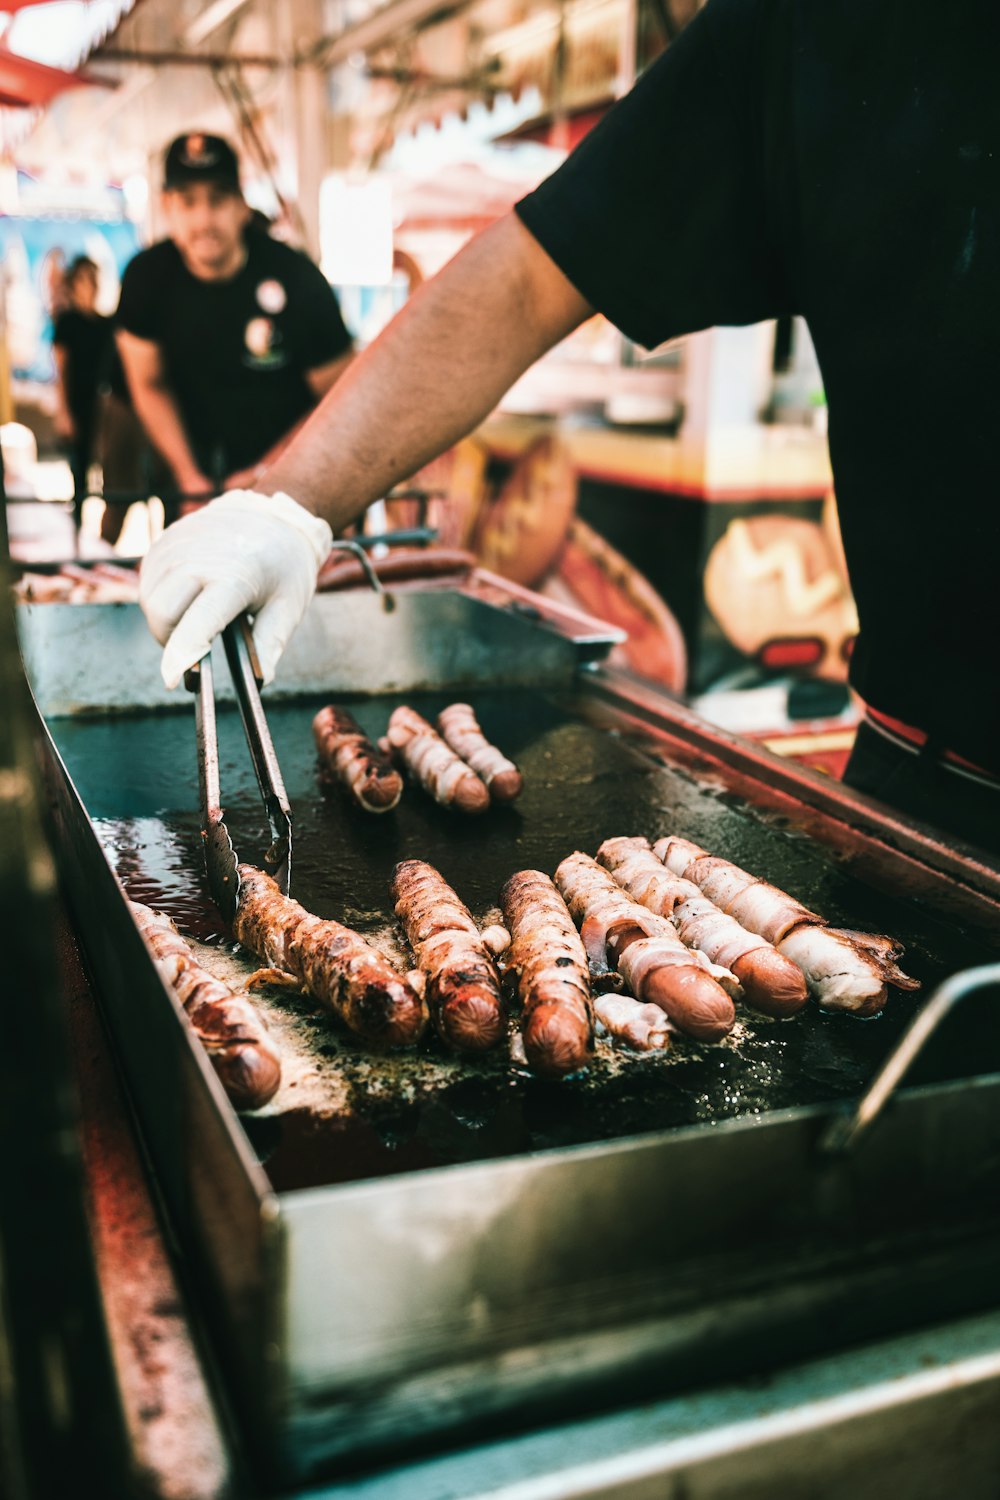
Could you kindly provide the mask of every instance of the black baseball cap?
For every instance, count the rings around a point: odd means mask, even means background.
[[[224,138],[199,132],[190,132],[175,139],[167,149],[164,165],[164,189],[168,191],[201,182],[209,182],[236,193],[240,193],[239,162],[233,147]]]

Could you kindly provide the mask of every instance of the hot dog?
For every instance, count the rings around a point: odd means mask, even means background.
[[[284,894],[267,874],[241,863],[239,900],[233,930],[238,941],[276,968],[294,976],[321,1003],[363,1039],[393,1048],[416,1043],[425,1028],[427,1012],[423,1001],[411,985],[357,933],[333,920],[317,918]]]
[[[747,927],[770,939],[780,955],[800,966],[810,991],[823,1009],[844,1011],[864,1018],[878,1013],[885,1005],[888,984],[907,990],[919,989],[919,983],[899,969],[894,960],[903,950],[889,936],[862,935],[831,929],[827,921],[781,890],[683,839],[668,836],[654,844],[654,853],[673,871],[695,882],[708,897]]]
[[[248,995],[217,979],[197,963],[187,944],[168,917],[136,902],[130,902],[131,911],[161,973],[176,993],[229,1098],[238,1109],[256,1109],[270,1101],[280,1085],[281,1062],[263,1020]]]
[[[428,793],[440,804],[473,814],[487,811],[490,801],[489,794],[483,783],[463,760],[445,743],[428,722],[406,705],[397,708],[392,714],[388,729],[388,741]]]
[[[801,969],[790,959],[779,953],[767,939],[750,931],[710,901],[694,883],[670,872],[655,855],[647,839],[618,837],[603,842],[596,857],[627,893],[654,912],[670,919],[685,945],[703,952],[712,962],[732,971],[739,981],[746,1003],[765,1014],[781,1017],[794,1015],[808,1000],[809,990]]]
[[[402,779],[388,754],[376,748],[347,710],[334,704],[317,712],[313,722],[313,731],[321,761],[328,770],[346,785],[363,808],[375,814],[391,810],[399,802],[403,788]]]
[[[467,908],[437,870],[422,860],[409,860],[396,865],[391,886],[392,897],[419,966],[426,976],[426,998],[436,1027],[444,1039],[459,1050],[473,1052],[485,1051],[499,1042],[504,1030],[499,974],[491,954]]]
[[[587,958],[572,919],[552,881],[542,872],[527,869],[510,877],[500,895],[511,940],[507,958],[508,971],[516,975],[519,998],[523,1006],[522,1034],[527,1064],[537,1073],[555,1077],[571,1073],[587,1065],[593,1054],[593,1020]]]
[[[471,705],[457,702],[444,709],[438,716],[438,728],[441,735],[454,752],[465,761],[486,786],[492,800],[499,803],[513,801],[523,790],[523,778],[518,768],[484,737]]]
[[[629,898],[606,871],[590,857],[577,852],[562,860],[554,879],[574,918],[580,923],[584,945],[594,971],[616,967],[636,999],[660,1005],[678,1029],[701,1040],[718,1040],[734,1027],[735,1009],[722,984],[738,988],[732,973],[685,947],[669,921]]]

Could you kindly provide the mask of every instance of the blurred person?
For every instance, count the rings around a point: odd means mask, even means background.
[[[1000,209],[1000,93],[996,86],[1000,7],[970,0],[947,17],[928,0],[709,0],[676,40],[542,186],[468,245],[387,325],[262,480],[167,530],[144,560],[140,597],[153,633],[164,643],[163,676],[172,685],[240,610],[254,611],[257,649],[268,678],[310,599],[332,533],[483,420],[528,366],[597,310],[647,348],[704,328],[802,314],[810,327],[828,398],[830,445],[844,548],[861,627],[850,661],[850,682],[869,707],[845,777],[848,783],[963,840],[1000,853],[1000,680],[996,646],[1000,532],[994,436],[1000,315],[996,278]]]
[[[237,157],[231,146],[221,138],[192,131],[173,141],[165,155],[163,203],[170,237],[139,253],[125,269],[116,321],[117,338],[133,403],[150,439],[168,465],[180,494],[204,499],[220,489],[251,485],[350,362],[354,350],[334,293],[318,268],[303,254],[250,227],[252,213],[242,195]]]
[[[99,424],[99,393],[105,381],[113,347],[112,321],[97,312],[98,266],[89,256],[79,255],[69,264],[65,275],[66,305],[56,316],[53,333],[53,352],[55,361],[57,402],[55,422],[56,432],[66,445],[72,474],[74,520],[77,536],[80,530],[83,503],[87,494],[88,470],[95,459]]]

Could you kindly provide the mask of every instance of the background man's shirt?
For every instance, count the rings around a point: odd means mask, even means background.
[[[116,322],[121,329],[160,346],[167,378],[199,465],[214,479],[255,463],[311,409],[316,402],[304,375],[349,351],[352,340],[343,322],[334,293],[320,271],[300,252],[251,230],[245,237],[247,259],[241,270],[228,281],[203,281],[189,273],[173,241],[162,241],[137,255],[125,270]]]

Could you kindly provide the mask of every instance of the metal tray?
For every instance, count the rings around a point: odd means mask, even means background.
[[[603,1060],[590,1078],[555,1086],[511,1076],[501,1063],[453,1063],[429,1044],[418,1058],[372,1062],[306,1012],[294,1024],[318,1064],[351,1083],[344,1118],[319,1121],[286,1098],[256,1120],[237,1120],[138,938],[100,839],[137,897],[156,900],[202,941],[214,935],[198,867],[191,712],[126,718],[50,719],[45,755],[66,883],[164,1193],[252,1439],[276,1478],[300,1478],[399,1446],[413,1448],[587,1409],[608,1398],[678,1388],[989,1302],[1000,1241],[1000,1081],[970,1016],[938,1059],[939,1081],[906,1090],[856,1159],[823,1161],[815,1146],[833,1103],[856,1094],[892,1045],[914,1004],[901,996],[877,1023],[808,1014],[786,1025],[751,1021],[728,1048],[692,1049],[668,1062]],[[989,893],[856,829],[844,858],[844,818],[789,790],[775,765],[759,776],[721,739],[698,744],[699,729],[662,697],[640,713],[633,693],[609,674],[576,673],[572,647],[521,617],[438,592],[408,595],[409,655],[388,667],[394,618],[320,599],[272,726],[298,820],[298,898],[376,932],[386,926],[386,876],[397,858],[416,852],[440,864],[475,910],[490,905],[505,874],[621,832],[677,827],[758,869],[844,922],[892,930],[909,942],[911,967],[928,983],[998,951]],[[528,772],[523,805],[464,825],[409,793],[396,819],[368,820],[315,782],[308,720],[317,702],[371,685],[398,693],[450,687],[445,668],[429,683],[428,662],[443,618],[462,634],[448,645],[457,688],[480,677],[473,701]],[[131,683],[112,706],[135,711],[156,658],[134,676],[142,626],[129,606],[78,606],[106,614],[76,633],[77,686],[50,656],[57,632],[38,606],[22,624],[26,656],[54,701],[99,711],[99,679]],[[237,846],[249,849],[260,830],[249,765],[240,759],[234,715],[222,714],[223,784]],[[377,729],[391,706],[376,697],[355,707]],[[364,683],[343,666],[364,657]]]

